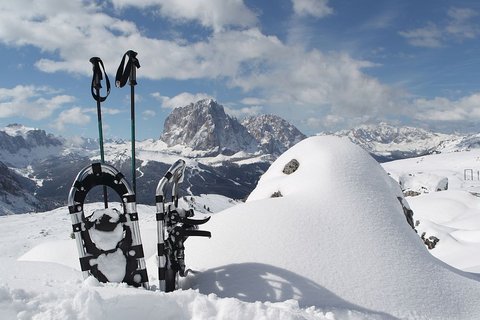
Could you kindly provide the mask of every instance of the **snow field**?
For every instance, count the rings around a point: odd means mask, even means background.
[[[345,139],[329,137],[312,137],[301,142],[282,155],[264,175],[246,203],[237,205],[213,215],[211,221],[202,228],[212,232],[212,239],[192,238],[186,242],[186,265],[194,270],[181,283],[184,290],[167,294],[126,287],[122,284],[100,284],[92,277],[82,282],[80,272],[66,266],[78,259],[76,249],[69,250],[71,223],[65,208],[42,214],[0,217],[0,247],[4,254],[0,258],[0,319],[103,319],[107,318],[130,319],[134,317],[145,319],[443,319],[477,319],[480,312],[477,302],[480,297],[480,285],[475,276],[456,270],[432,256],[426,249],[419,236],[408,225],[397,197],[400,191],[383,169],[365,152]],[[155,252],[156,232],[154,207],[138,206],[141,232],[151,284],[156,284]],[[432,226],[443,224],[475,212],[477,199],[462,195],[452,197],[451,207],[459,209],[452,217],[446,210],[437,221],[431,217]],[[288,175],[281,171],[294,158],[301,164],[296,171]],[[463,241],[478,239],[474,234],[463,234]],[[271,198],[278,191],[282,197]],[[416,211],[414,200],[410,205]]]
[[[480,248],[480,199],[477,194],[480,189],[480,182],[476,178],[476,174],[473,175],[474,181],[469,174],[465,180],[465,169],[470,169],[476,172],[479,167],[480,152],[476,150],[460,152],[448,154],[434,155],[413,159],[407,159],[383,164],[386,170],[390,172],[394,177],[419,174],[432,179],[423,179],[422,185],[432,185],[439,176],[435,173],[440,173],[449,180],[449,190],[438,192],[431,192],[414,197],[407,197],[408,201],[414,212],[414,220],[418,221],[417,229],[420,234],[425,233],[425,238],[435,237],[440,240],[432,250],[431,254],[454,267],[469,272],[480,272],[480,259],[478,255]]]
[[[247,203],[233,207],[213,216],[208,225],[213,239],[189,239],[186,253],[187,265],[200,271],[188,284],[204,293],[211,292],[223,297],[234,296],[246,301],[280,301],[294,298],[302,306],[333,307],[371,313],[384,318],[391,317],[421,319],[475,319],[480,309],[474,302],[480,295],[480,284],[461,272],[449,267],[430,255],[419,237],[408,225],[398,199],[399,187],[394,185],[384,170],[365,152],[344,139],[328,137],[312,137],[301,142],[283,154],[262,177]],[[284,166],[294,158],[300,163],[298,170],[290,175],[282,173]],[[436,297],[426,301],[424,297],[434,292]],[[271,198],[279,190],[283,197]]]

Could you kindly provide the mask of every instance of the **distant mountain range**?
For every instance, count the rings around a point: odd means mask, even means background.
[[[438,133],[419,128],[404,126],[400,127],[391,125],[386,123],[380,123],[376,125],[364,125],[348,130],[344,130],[333,133],[321,133],[321,135],[333,135],[343,137],[347,137],[354,143],[360,146],[367,151],[380,162],[384,162],[394,160],[421,156],[429,154],[462,151],[480,147],[480,134],[471,134],[463,135]]]
[[[156,185],[171,164],[180,157],[187,162],[186,176],[181,190],[183,194],[197,195],[214,193],[237,199],[245,198],[254,188],[259,178],[277,157],[306,136],[285,120],[275,115],[261,115],[247,118],[241,122],[225,113],[224,108],[214,100],[206,99],[173,110],[166,120],[160,139],[150,139],[136,142],[137,166],[137,203],[153,204]],[[4,214],[43,210],[65,205],[70,187],[78,171],[93,161],[99,161],[98,140],[83,138],[72,140],[54,136],[40,129],[27,128],[16,123],[0,130],[0,215]],[[447,135],[410,127],[397,127],[383,123],[376,125],[363,126],[330,134],[348,138],[368,151],[380,162],[435,153],[460,151],[480,147],[480,135]],[[106,161],[119,169],[130,181],[130,141],[107,140],[105,144]],[[100,190],[93,189],[87,200],[92,201],[101,199]]]
[[[180,158],[187,161],[186,175],[182,188],[183,194],[204,194],[215,193],[238,199],[245,198],[253,189],[261,175],[275,158],[305,136],[285,120],[275,116],[262,116],[250,118],[243,124],[226,114],[223,107],[215,101],[207,99],[173,110],[170,116],[166,119],[163,133],[158,140],[151,139],[137,142],[137,203],[153,204],[156,185],[171,163]],[[2,164],[8,173],[0,178],[0,214],[42,210],[65,204],[71,184],[79,170],[93,161],[99,161],[97,142],[93,139],[77,139],[73,141],[48,134],[44,130],[28,128],[14,123],[0,131],[0,170]],[[106,161],[119,169],[130,179],[130,141],[105,141]],[[100,191],[94,189],[88,197],[89,201],[100,200]]]

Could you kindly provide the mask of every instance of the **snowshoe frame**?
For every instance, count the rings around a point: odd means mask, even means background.
[[[125,225],[130,228],[132,241],[131,245],[127,250],[128,255],[127,259],[136,259],[136,269],[129,271],[127,269],[123,282],[137,287],[142,286],[147,289],[149,288],[148,277],[138,222],[138,214],[136,208],[136,199],[135,194],[122,173],[110,165],[101,163],[94,163],[82,169],[78,174],[70,190],[68,198],[68,204],[73,230],[75,236],[81,269],[84,279],[92,275],[92,267],[89,261],[97,257],[90,253],[87,247],[89,238],[88,231],[85,226],[84,202],[89,191],[96,186],[107,186],[113,189],[121,198],[123,209],[123,213],[126,219]]]
[[[158,275],[159,281],[159,290],[168,292],[175,290],[178,286],[178,276],[186,276],[184,260],[184,241],[190,236],[195,236],[212,237],[209,231],[196,230],[198,225],[205,223],[211,218],[196,220],[188,219],[194,215],[193,210],[181,210],[178,208],[179,190],[179,184],[183,182],[185,166],[186,165],[184,160],[179,159],[170,167],[165,175],[160,180],[156,189],[156,196],[157,244]],[[166,202],[166,192],[168,184],[172,184],[171,197],[171,202]]]

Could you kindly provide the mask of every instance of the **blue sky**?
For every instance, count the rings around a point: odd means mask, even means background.
[[[3,64],[0,80],[0,127],[16,122],[64,136],[97,136],[96,104],[90,94],[91,68],[89,57],[98,56],[103,60],[112,83],[123,53],[130,49],[137,51],[141,67],[137,73],[136,99],[137,135],[138,139],[157,138],[161,133],[165,118],[173,108],[203,98],[213,98],[226,107],[228,113],[238,118],[261,113],[272,113],[284,117],[307,134],[348,128],[364,123],[390,122],[401,125],[414,125],[441,131],[479,131],[480,93],[479,87],[480,63],[480,1],[450,0],[361,0],[129,0],[91,1],[68,0],[17,0],[0,2],[0,57]],[[121,89],[114,88],[103,106],[105,137],[110,138],[129,138],[129,87]]]

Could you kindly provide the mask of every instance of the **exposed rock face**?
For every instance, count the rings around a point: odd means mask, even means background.
[[[225,113],[224,108],[215,101],[211,99],[204,99],[186,106],[174,109],[165,121],[163,133],[161,139],[166,142],[168,146],[181,145],[190,147],[194,150],[203,151],[212,155],[221,154],[230,155],[240,151],[254,152],[257,148],[257,143],[254,138],[236,119],[232,118]]]
[[[284,168],[282,172],[285,174],[291,174],[295,172],[299,167],[300,164],[299,163],[296,159],[293,159],[287,163]]]
[[[307,137],[294,126],[285,120],[275,115],[260,115],[247,118],[241,122],[246,127],[248,131],[258,142],[263,152],[270,154],[276,155],[278,156],[300,141]]]
[[[0,149],[7,150],[11,153],[15,153],[22,149],[30,150],[39,147],[52,147],[61,146],[62,142],[51,134],[48,134],[43,130],[27,128],[21,125],[15,124],[11,124],[5,128],[5,131],[0,131]]]

